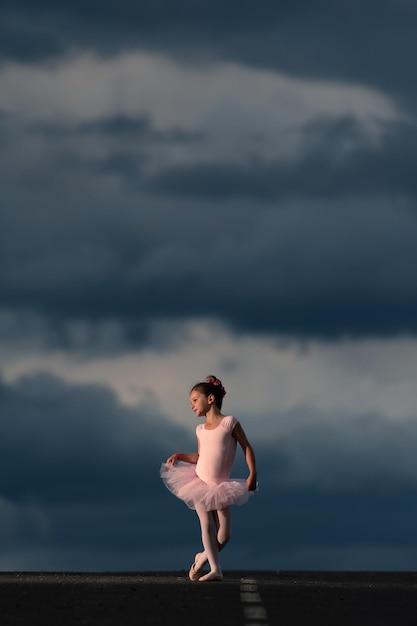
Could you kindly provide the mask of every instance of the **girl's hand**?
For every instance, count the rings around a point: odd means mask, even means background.
[[[255,491],[257,488],[257,479],[256,475],[252,476],[249,476],[246,482],[248,491]]]
[[[175,462],[181,458],[181,455],[177,453],[175,453],[168,458],[166,462],[168,464],[175,464]]]
[[[167,459],[166,464],[170,464],[174,465],[177,461],[181,461],[187,463],[196,464],[198,460],[199,455],[197,451],[196,453],[176,453],[172,455]]]

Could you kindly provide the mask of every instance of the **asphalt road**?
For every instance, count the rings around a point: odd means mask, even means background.
[[[319,626],[417,626],[417,573],[293,572],[226,571],[223,582],[189,582],[186,572],[110,573],[0,573],[0,626],[30,626],[34,625],[73,626],[81,625],[120,626],[168,626],[180,624],[190,624],[198,626],[304,626],[312,624]]]

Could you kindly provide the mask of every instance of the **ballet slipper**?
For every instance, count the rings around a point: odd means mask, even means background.
[[[213,581],[221,581],[223,580],[223,576],[221,572],[209,572],[209,573],[199,578],[199,582],[203,582],[208,581],[206,582]]]
[[[198,558],[201,554],[202,553],[198,553],[195,555],[195,559],[189,571],[189,577],[191,581],[195,581],[199,580],[203,570],[203,568],[205,566],[197,567],[197,562]]]

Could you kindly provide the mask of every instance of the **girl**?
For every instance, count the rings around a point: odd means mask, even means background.
[[[235,417],[225,415],[221,412],[222,402],[226,392],[220,380],[214,376],[210,376],[204,380],[194,385],[190,394],[191,407],[196,416],[205,418],[205,423],[197,426],[196,431],[198,446],[198,452],[183,454],[175,453],[161,466],[160,475],[165,484],[170,491],[185,502],[189,508],[195,509],[200,521],[204,551],[196,555],[188,575],[192,581],[220,581],[223,577],[220,563],[219,554],[231,537],[231,519],[230,504],[244,504],[257,488],[257,472],[254,452],[240,424]],[[249,477],[245,479],[228,479],[235,457],[237,441],[241,445],[249,471]],[[203,576],[203,568],[208,560],[210,571]]]

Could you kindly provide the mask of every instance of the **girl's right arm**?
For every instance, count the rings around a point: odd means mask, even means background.
[[[194,452],[196,453],[176,453],[172,455],[167,459],[166,463],[168,464],[172,463],[173,464],[178,461],[183,461],[189,463],[196,464],[198,460],[199,455],[198,452]]]
[[[194,453],[176,453],[172,455],[167,459],[166,463],[168,464],[172,463],[173,464],[178,461],[182,461],[194,464],[198,464],[197,463],[199,456],[200,443],[198,438],[197,440],[198,446],[198,451]]]

